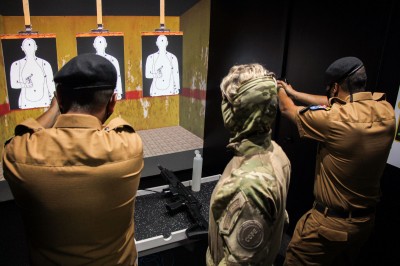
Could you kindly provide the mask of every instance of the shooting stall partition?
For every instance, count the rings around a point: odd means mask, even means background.
[[[144,86],[143,79],[142,52],[157,48],[154,41],[150,48],[142,46],[142,33],[151,31],[159,25],[159,16],[138,15],[110,15],[102,16],[101,24],[106,25],[110,32],[98,31],[83,33],[92,28],[96,20],[95,16],[80,13],[58,15],[61,11],[50,3],[43,7],[47,12],[36,9],[37,1],[30,1],[31,7],[35,14],[40,11],[40,15],[32,15],[30,23],[38,30],[45,32],[55,32],[57,39],[53,38],[54,48],[46,49],[40,43],[37,52],[45,52],[40,56],[49,60],[54,73],[77,54],[85,52],[96,52],[93,43],[95,38],[101,36],[107,40],[107,52],[118,60],[121,72],[122,97],[117,104],[112,117],[121,117],[131,124],[144,140],[145,167],[142,178],[158,174],[157,164],[161,163],[176,171],[192,168],[192,161],[196,148],[202,152],[204,132],[206,86],[208,63],[210,0],[194,2],[185,8],[179,4],[174,7],[180,10],[178,14],[166,16],[164,21],[172,33],[181,33],[175,37],[180,39],[180,48],[177,49],[180,80],[179,94],[150,97],[143,97]],[[46,106],[27,109],[19,109],[17,95],[9,97],[8,87],[6,79],[9,75],[9,69],[4,69],[0,74],[0,84],[5,84],[0,91],[0,143],[10,138],[16,125],[28,118],[37,117],[46,110]],[[22,16],[4,15],[0,17],[0,34],[8,35],[20,31]],[[104,14],[108,13],[109,8],[114,8],[114,4],[110,5],[103,5]],[[173,47],[174,35],[168,35],[169,47]],[[23,35],[36,39],[42,35],[33,33]],[[20,42],[12,48],[22,54]],[[121,9],[129,3],[119,3]],[[14,93],[19,93],[16,89],[9,89]],[[86,10],[86,3],[80,9]],[[0,145],[0,152],[4,149]],[[4,180],[0,174],[0,181]],[[9,67],[9,62],[4,67]],[[11,4],[6,7],[12,8]]]

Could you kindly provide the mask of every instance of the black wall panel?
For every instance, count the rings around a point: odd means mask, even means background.
[[[221,173],[232,155],[225,149],[229,139],[228,132],[224,129],[221,113],[221,94],[219,86],[222,79],[228,72],[231,66],[236,64],[253,63],[257,62],[263,65],[280,76],[283,61],[287,7],[287,1],[248,1],[232,0],[228,4],[224,1],[211,1],[211,17],[209,55],[209,61],[207,89],[205,129],[204,160],[203,168],[204,176]]]
[[[382,195],[380,204],[378,205],[375,228],[370,239],[364,248],[360,256],[358,265],[397,265],[396,260],[400,246],[398,239],[400,238],[400,231],[398,227],[400,223],[400,169],[388,164],[382,177],[381,186]],[[389,102],[393,105],[395,105],[400,84],[400,53],[399,49],[400,45],[400,3],[397,1],[393,1],[390,14],[388,16],[389,26],[384,41],[382,61],[378,76],[376,89],[385,91]]]
[[[212,1],[211,12],[210,47],[205,129],[204,165],[203,172],[207,174],[220,174],[232,155],[226,152],[225,146],[228,142],[229,136],[223,126],[220,108],[221,98],[218,84],[233,64],[260,62],[280,76],[284,75],[295,88],[308,93],[323,94],[325,90],[323,82],[325,69],[335,60],[344,56],[356,56],[363,60],[367,70],[368,79],[367,90],[386,92],[388,99],[394,106],[400,82],[400,4],[394,0],[387,0],[368,2],[356,0],[348,1],[283,1],[279,3],[271,1],[252,0],[246,1],[229,1],[229,6],[223,1]],[[285,119],[278,116],[273,138],[284,148],[292,163],[292,174],[287,206],[291,222],[288,234],[292,232],[297,221],[303,213],[312,206],[315,162],[317,143],[313,141],[299,138],[296,126]],[[400,237],[395,228],[400,221],[399,179],[400,169],[388,165],[382,178],[382,202],[377,214],[377,225],[373,235],[360,256],[358,265],[394,265],[389,263],[399,245],[395,241]]]
[[[56,0],[29,0],[30,14],[32,16],[96,16],[96,0],[70,0],[66,1]],[[102,8],[103,16],[160,16],[160,0],[102,0]],[[180,16],[200,0],[167,0],[165,3],[165,16]],[[23,16],[23,0],[0,0],[0,15],[7,16]]]

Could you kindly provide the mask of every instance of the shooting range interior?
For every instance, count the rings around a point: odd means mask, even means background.
[[[0,0],[0,38],[1,42],[0,65],[0,144],[13,136],[15,126],[28,118],[35,118],[44,113],[49,101],[43,101],[36,105],[31,103],[37,95],[24,94],[24,86],[14,84],[45,84],[44,79],[32,80],[32,76],[17,70],[25,56],[33,51],[23,47],[36,47],[36,54],[48,67],[40,71],[53,74],[72,58],[81,53],[100,53],[120,68],[120,86],[117,93],[121,94],[111,118],[121,117],[131,124],[143,140],[145,163],[140,183],[137,204],[138,214],[143,215],[150,208],[157,217],[157,210],[144,204],[155,204],[157,193],[149,194],[148,188],[160,193],[166,184],[160,176],[159,164],[169,169],[186,185],[190,184],[195,151],[199,150],[203,158],[202,176],[204,182],[215,182],[233,155],[226,147],[229,141],[229,132],[224,128],[221,111],[221,80],[235,64],[260,63],[280,77],[286,77],[302,91],[312,94],[324,92],[324,70],[334,59],[351,55],[361,58],[368,72],[367,90],[384,92],[388,102],[392,104],[396,113],[396,134],[390,156],[381,180],[382,197],[378,205],[374,230],[356,261],[357,266],[394,265],[399,245],[400,232],[396,229],[400,222],[400,148],[400,90],[400,1],[385,0],[366,3],[354,0],[343,2],[331,0],[317,2],[284,0],[280,1],[258,0],[239,1],[195,0],[165,0],[165,11],[160,5],[160,0],[103,0],[101,13],[95,1],[71,0],[67,1],[29,0],[29,17],[22,0]],[[291,178],[287,204],[290,221],[275,266],[282,265],[286,248],[297,222],[314,202],[313,190],[317,142],[300,138],[297,127],[279,113],[272,127],[272,137],[284,150],[291,162]],[[208,244],[206,239],[187,243],[181,227],[153,242],[143,241],[139,247],[139,265],[205,265],[205,254]],[[29,265],[26,239],[20,214],[0,169],[0,265]],[[212,183],[207,183],[197,195],[203,202],[202,216],[207,216]],[[137,221],[135,216],[135,224],[156,227],[155,218]],[[50,85],[42,94],[51,96],[53,91]],[[176,219],[187,219],[186,215],[180,213]],[[163,248],[154,248],[155,243],[162,243]],[[157,58],[159,51],[164,53],[164,57]],[[35,65],[31,67],[32,71],[39,71]],[[163,205],[159,211],[166,211]]]

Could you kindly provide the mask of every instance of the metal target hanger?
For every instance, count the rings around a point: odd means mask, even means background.
[[[102,16],[102,0],[96,0],[96,4],[97,18],[97,29],[90,30],[93,32],[109,32],[108,30],[104,29],[103,25]]]
[[[24,0],[22,1],[23,5],[24,19],[25,27],[25,31],[23,31],[17,32],[20,34],[35,34],[39,33],[36,31],[32,31],[32,27],[30,17],[29,0]]]
[[[160,28],[154,30],[157,32],[170,32],[170,30],[165,27],[165,0],[160,0]]]

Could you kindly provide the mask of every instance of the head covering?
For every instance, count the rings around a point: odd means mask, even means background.
[[[237,148],[243,140],[249,140],[253,142],[264,142],[255,144],[262,145],[267,148],[270,144],[271,134],[271,126],[275,118],[277,109],[277,88],[275,79],[271,77],[264,77],[252,79],[246,82],[239,87],[237,93],[229,100],[225,96],[222,102],[222,111],[225,127],[230,131],[231,135],[230,144],[227,146],[234,148],[237,152]],[[243,154],[243,149],[239,152]]]
[[[92,89],[110,87],[115,88],[117,79],[117,73],[113,64],[107,59],[101,56],[94,54],[82,54],[73,58],[56,73],[54,77],[54,81],[56,84],[60,84],[65,88],[76,89],[94,88]]]
[[[334,83],[339,83],[345,79],[353,74],[362,67],[363,67],[363,62],[359,59],[355,57],[344,57],[335,61],[326,69],[325,74],[325,82],[326,86],[332,85]]]

